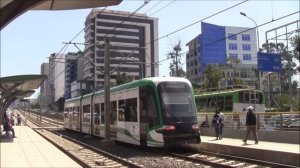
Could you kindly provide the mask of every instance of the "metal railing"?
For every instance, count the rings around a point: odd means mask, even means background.
[[[254,114],[256,114],[257,122],[257,128],[263,130],[271,131],[272,130],[282,130],[299,131],[300,129],[300,112],[292,112],[294,113],[288,112],[258,112]],[[246,129],[246,112],[236,112],[234,113],[223,113],[224,115],[224,128],[242,129]],[[207,113],[199,112],[198,115],[198,121],[201,127],[212,127],[212,118],[214,114],[215,113]]]

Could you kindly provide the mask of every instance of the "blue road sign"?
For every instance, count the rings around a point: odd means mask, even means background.
[[[276,72],[280,72],[281,70],[281,58],[280,54],[268,53],[264,53],[258,52],[257,56],[258,64],[258,69],[259,71]]]

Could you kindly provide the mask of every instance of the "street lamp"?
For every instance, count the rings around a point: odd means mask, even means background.
[[[240,12],[240,14],[246,17],[252,21],[254,22],[252,23],[254,23],[256,27],[257,38],[257,42],[258,46],[257,49],[259,52],[259,36],[258,27],[256,21],[245,14],[246,13]]]
[[[258,27],[256,21],[245,14],[246,13],[240,12],[240,15],[244,16],[249,19],[254,23],[256,27],[257,41],[257,50],[259,53],[259,45],[260,47],[259,42],[259,36]],[[259,76],[259,81],[262,81],[261,80],[261,74],[258,70]],[[261,83],[262,82],[258,83],[260,84],[259,87],[260,90],[262,90],[261,87],[262,89]]]

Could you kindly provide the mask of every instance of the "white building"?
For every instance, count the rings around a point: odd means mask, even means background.
[[[96,87],[103,86],[104,81],[104,77],[103,73],[104,69],[104,46],[103,46],[105,38],[108,38],[110,42],[110,57],[111,83],[116,83],[117,72],[126,73],[127,76],[133,80],[145,77],[151,77],[159,75],[158,65],[154,64],[159,61],[158,48],[158,40],[153,41],[158,38],[158,19],[146,16],[145,14],[137,14],[131,15],[132,13],[121,11],[104,10],[93,9],[87,17],[85,24],[85,43],[90,44],[85,46],[84,54],[86,59],[84,69],[84,79],[92,76]]]
[[[54,53],[49,56],[49,74],[48,78],[50,86],[50,90],[51,100],[52,103],[57,101],[60,97],[64,97],[65,87],[65,54],[58,54]]]

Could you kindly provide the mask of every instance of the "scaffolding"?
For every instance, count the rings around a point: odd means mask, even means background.
[[[292,36],[298,35],[300,38],[300,20],[297,20],[281,26],[275,28],[267,31],[265,32],[266,42],[266,49],[269,54],[270,51],[269,46],[269,42],[270,43],[274,42],[276,47],[278,43],[282,43],[286,45],[286,49],[288,53],[292,52],[292,48],[290,42]],[[293,61],[292,57],[288,57],[287,62],[288,72],[288,98],[289,102],[288,107],[289,105],[290,110],[292,110],[291,106],[292,98],[292,83],[291,62]],[[271,107],[271,101],[275,101],[274,102],[276,105],[277,103],[273,97],[272,99],[272,91],[273,93],[270,81],[270,75],[268,75],[268,89],[267,93],[266,100],[268,103],[269,107]],[[280,73],[278,73],[277,76],[279,87],[279,91],[277,92],[281,93],[281,88]],[[278,50],[274,51],[278,53]]]

